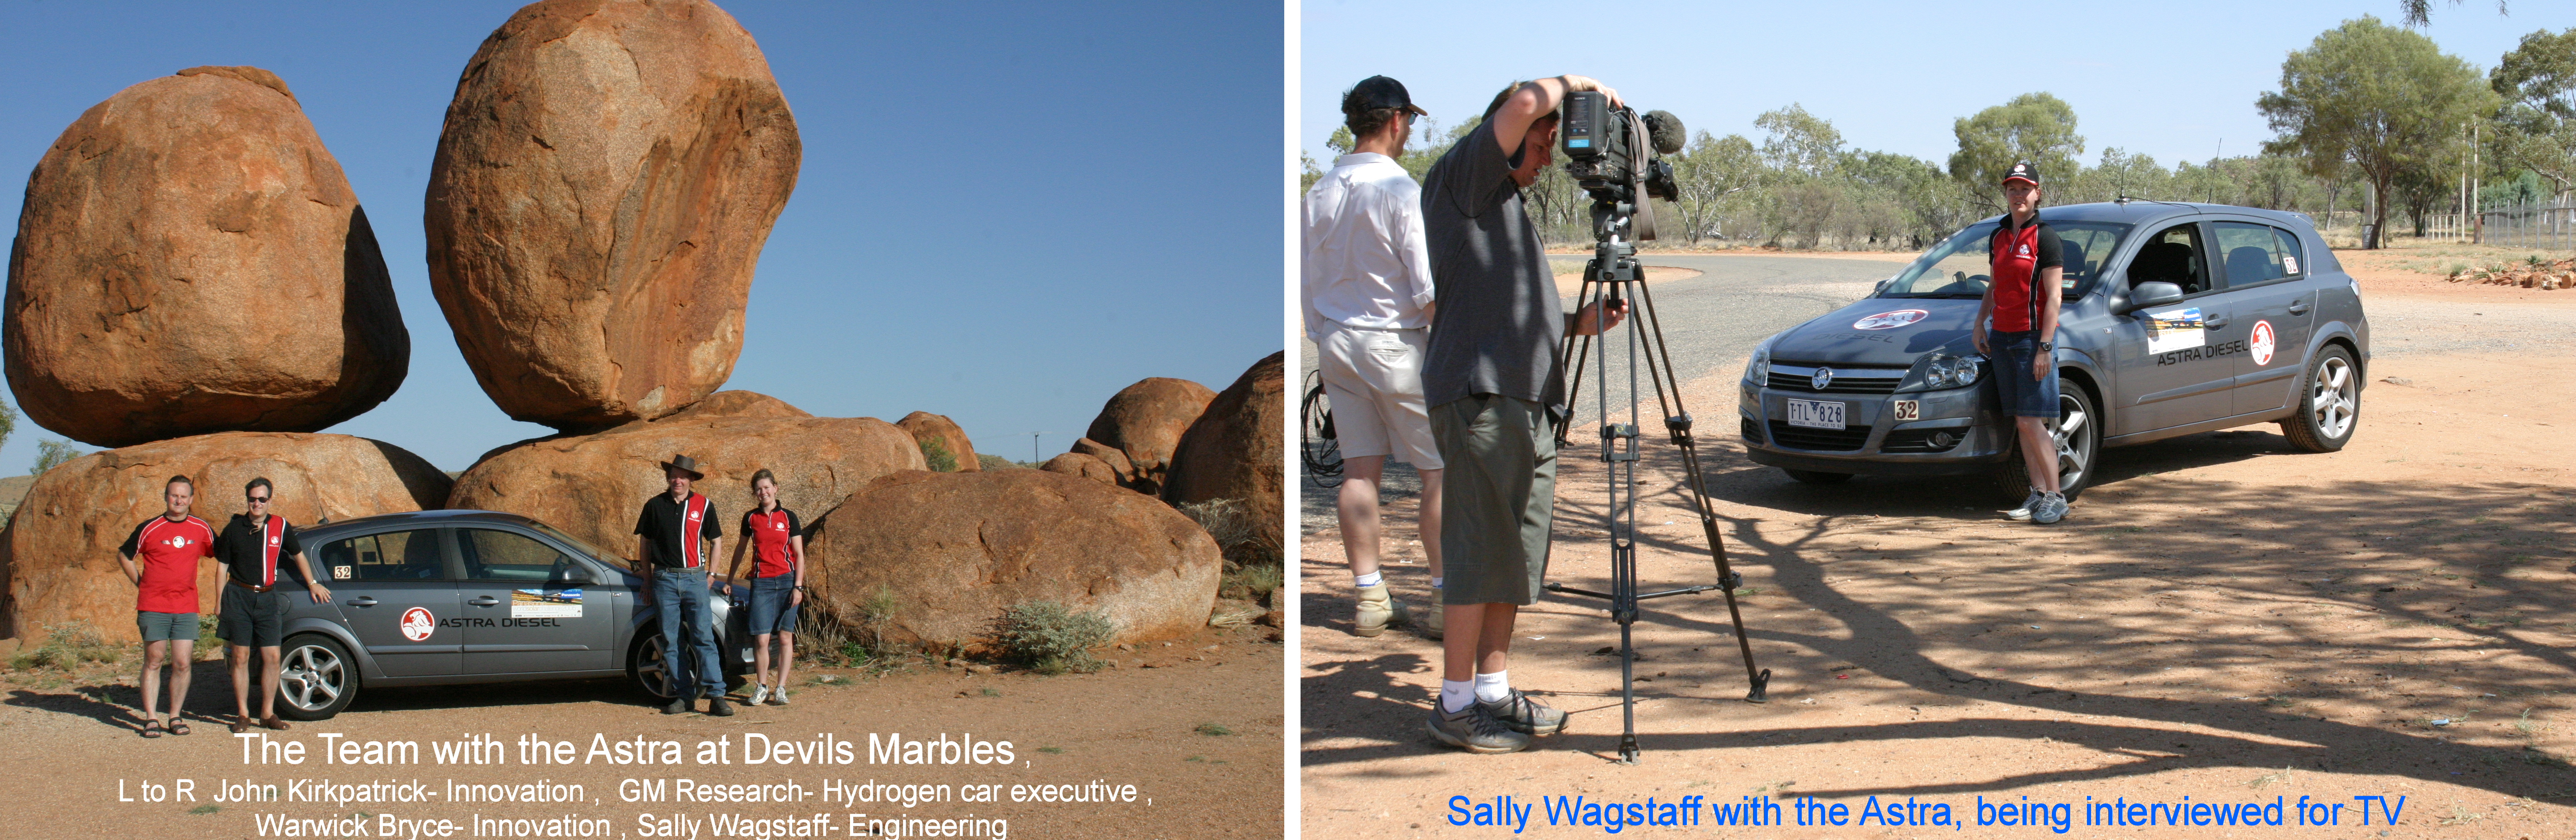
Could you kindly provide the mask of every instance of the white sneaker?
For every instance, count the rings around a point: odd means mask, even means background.
[[[782,706],[789,704],[788,691],[783,685],[774,690],[769,699],[769,705]]]
[[[2038,504],[2043,498],[2044,492],[2033,486],[2028,496],[2017,508],[2004,512],[2008,519],[2018,521],[2031,519]]]
[[[2062,493],[2044,493],[2044,498],[2032,508],[2032,521],[2038,524],[2053,524],[2062,520],[2069,511],[2069,504]]]
[[[770,688],[764,684],[757,687],[753,694],[751,694],[747,704],[754,706],[761,705],[770,693]]]

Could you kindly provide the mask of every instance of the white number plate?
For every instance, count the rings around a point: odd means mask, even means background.
[[[1893,402],[1894,421],[1908,421],[1920,419],[1919,408],[1919,400],[1899,400]]]
[[[1841,402],[1794,399],[1787,399],[1788,422],[1791,426],[1839,430],[1845,428],[1846,404]]]

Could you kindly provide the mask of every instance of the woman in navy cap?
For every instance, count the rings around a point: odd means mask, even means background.
[[[2058,448],[2052,431],[2059,418],[2060,379],[2053,362],[2053,343],[2062,295],[2062,247],[2058,235],[2036,215],[2042,193],[2039,173],[2027,161],[2015,162],[2001,182],[2008,210],[1990,244],[1990,283],[1971,333],[1979,352],[1989,355],[2002,405],[2013,417],[2031,484],[2030,495],[2020,507],[2006,513],[2009,518],[2048,524],[2062,520],[2068,506],[2060,487]]]

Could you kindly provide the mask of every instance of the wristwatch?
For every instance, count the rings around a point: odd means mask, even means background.
[[[2053,350],[2053,343],[2044,341],[2037,344],[2037,348],[2040,350]]]

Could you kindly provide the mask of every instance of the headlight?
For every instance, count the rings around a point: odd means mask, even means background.
[[[1930,358],[1927,367],[1925,381],[1928,389],[1942,389],[1962,387],[1974,384],[1980,376],[1981,365],[1985,360],[1984,356],[1973,354],[1961,358],[1934,353]]]
[[[1745,372],[1745,381],[1758,386],[1767,384],[1770,366],[1769,343],[1765,342],[1754,350]]]

